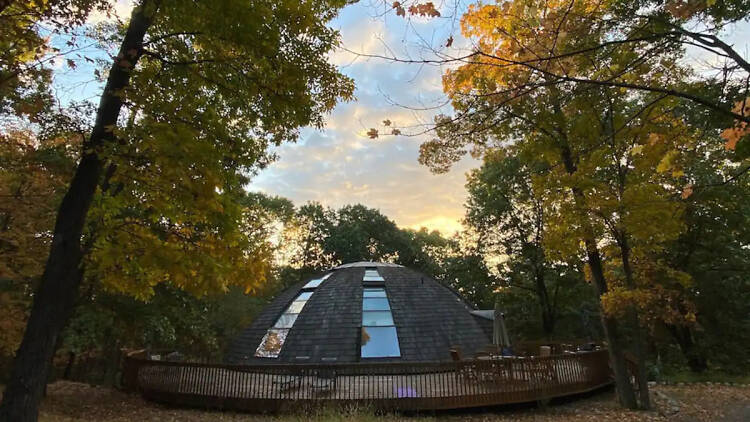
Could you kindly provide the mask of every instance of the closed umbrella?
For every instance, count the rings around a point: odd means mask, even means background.
[[[496,307],[494,311],[493,326],[493,344],[496,345],[501,352],[506,348],[510,348],[511,344],[509,338],[506,326],[505,326],[503,313]]]

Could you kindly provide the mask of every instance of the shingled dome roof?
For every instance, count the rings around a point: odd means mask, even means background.
[[[383,360],[422,361],[451,360],[450,347],[459,346],[467,356],[491,341],[472,313],[472,309],[458,294],[422,273],[395,264],[363,262],[342,265],[299,283],[278,295],[234,342],[228,350],[227,359],[230,363],[297,363],[377,361]]]

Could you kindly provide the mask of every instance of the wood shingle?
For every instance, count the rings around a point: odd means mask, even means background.
[[[308,280],[304,280],[278,295],[238,337],[227,351],[226,360],[231,363],[300,363],[372,361],[360,358],[363,279],[365,266],[338,267],[313,293],[295,321],[277,358],[256,358],[255,352],[263,337],[298,294]],[[408,268],[390,265],[376,267],[383,279],[397,332],[401,357],[386,360],[417,361],[451,360],[449,348],[459,345],[465,354],[470,354],[489,343],[490,339],[470,312],[472,308],[454,292],[428,276]]]

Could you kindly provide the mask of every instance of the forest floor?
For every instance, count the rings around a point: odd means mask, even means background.
[[[510,421],[533,422],[640,421],[709,422],[750,422],[750,387],[715,384],[659,385],[652,387],[652,395],[655,403],[654,410],[643,412],[626,411],[617,407],[612,390],[607,390],[559,403],[553,403],[543,409],[533,406],[514,406],[481,411],[432,413],[417,415],[375,415],[364,410],[322,410],[311,413],[269,416],[171,408],[148,402],[135,394],[127,394],[116,390],[79,383],[59,381],[48,386],[48,394],[43,403],[40,418],[42,422],[66,422],[70,421],[93,422],[122,422],[126,421],[153,422],[183,421],[188,422],[208,421],[257,422],[335,421],[346,422],[428,422],[432,421],[447,422],[467,421],[472,422],[503,422]]]

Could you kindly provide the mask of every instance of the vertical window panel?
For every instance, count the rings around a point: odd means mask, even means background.
[[[361,356],[364,358],[387,357],[400,357],[400,350],[395,326],[389,326],[387,327],[363,327],[362,330]]]
[[[390,309],[389,303],[387,298],[363,298],[363,311],[389,311]]]
[[[363,311],[362,326],[393,326],[394,324],[392,317],[391,311]]]
[[[291,328],[296,320],[299,314],[295,313],[286,313],[281,315],[274,326],[274,328]]]
[[[379,274],[377,270],[373,268],[369,268],[365,270],[365,273],[363,277],[363,282],[384,281],[384,279]]]
[[[277,320],[272,328],[267,331],[256,350],[255,357],[274,358],[278,357],[288,334],[302,310],[314,292],[312,291],[301,291],[290,304],[281,316]],[[302,289],[315,289],[333,273],[329,273],[320,278],[309,281]]]
[[[270,329],[263,338],[259,346],[256,351],[255,357],[266,357],[277,358],[286,339],[289,329]]]
[[[397,332],[393,319],[386,291],[383,287],[369,287],[363,289],[362,314],[362,324],[360,350],[360,357],[365,358],[375,358],[400,357],[400,349]],[[369,281],[367,272],[363,281]],[[370,278],[374,276],[369,273]],[[375,275],[379,277],[375,270]]]
[[[376,297],[380,297],[384,298],[386,297],[386,293],[384,289],[382,288],[365,288],[363,292],[363,297],[367,298]]]

